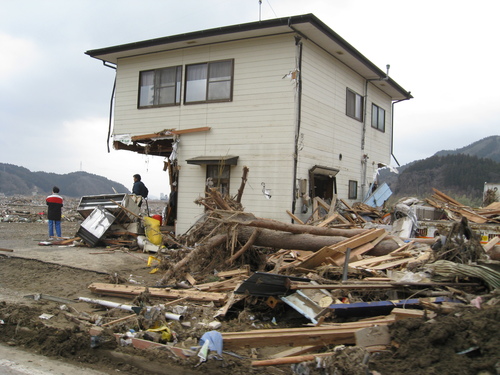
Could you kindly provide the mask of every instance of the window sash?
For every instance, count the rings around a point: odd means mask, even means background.
[[[182,66],[175,66],[173,67],[164,68],[153,70],[140,72],[139,95],[139,103],[138,107],[142,108],[180,104],[181,81],[182,71]]]
[[[382,108],[374,104],[372,104],[372,127],[377,129],[383,132],[385,132],[385,110]]]
[[[351,180],[349,180],[348,193],[348,199],[357,199],[357,191],[358,185],[357,181]]]
[[[214,101],[228,101],[232,100],[233,65],[233,60],[226,60],[199,64],[195,64],[186,66],[186,82],[185,103],[209,102]]]
[[[359,121],[363,121],[363,98],[362,96],[347,88],[346,95],[346,115],[350,117],[354,118]]]

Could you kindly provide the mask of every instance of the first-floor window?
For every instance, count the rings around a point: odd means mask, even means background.
[[[186,67],[185,103],[213,102],[220,101],[228,101],[232,100],[233,75],[233,60],[218,61],[188,65]]]
[[[176,105],[180,104],[181,81],[182,67],[180,66],[170,67],[140,72],[139,93],[139,99],[138,108],[144,108],[171,105]]]
[[[357,196],[358,182],[354,180],[349,180],[349,186],[348,195],[348,199],[357,199]]]
[[[347,88],[346,95],[346,115],[355,119],[359,121],[363,121],[363,97],[355,92]]]
[[[385,132],[385,110],[382,108],[374,104],[372,104],[372,127],[379,130],[383,132]]]
[[[207,188],[214,188],[218,190],[221,194],[223,196],[229,195],[230,165],[207,165],[207,177],[206,184]]]

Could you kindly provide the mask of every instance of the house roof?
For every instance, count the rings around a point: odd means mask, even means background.
[[[400,100],[412,98],[411,94],[404,89],[385,73],[314,15],[310,14],[300,15],[222,27],[158,38],[86,51],[87,55],[115,65],[122,58],[162,52],[191,47],[275,35],[296,33],[315,44],[368,80],[395,100]]]

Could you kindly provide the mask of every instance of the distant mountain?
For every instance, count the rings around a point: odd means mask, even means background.
[[[432,187],[442,191],[458,200],[461,198],[464,204],[476,206],[481,206],[485,182],[500,182],[500,163],[490,159],[481,158],[464,154],[457,155],[433,156],[427,159],[416,162],[406,168],[399,176],[397,186],[393,191],[397,196],[407,196],[426,197],[432,195]]]
[[[393,193],[393,199],[408,196],[423,198],[430,196],[433,192],[432,187],[440,190],[466,205],[481,207],[485,182],[500,182],[500,136],[490,136],[459,149],[438,151],[433,157],[412,162],[398,168],[398,174],[393,173],[386,169],[380,171],[379,182],[385,182],[390,186]]]
[[[454,150],[445,150],[437,152],[434,156],[441,156],[462,154],[476,156],[480,158],[486,158],[491,159],[497,162],[500,162],[500,136],[491,136],[482,139],[467,146]]]
[[[61,195],[72,197],[79,197],[88,195],[113,194],[115,189],[117,193],[131,193],[124,185],[110,180],[104,177],[84,172],[74,172],[62,175],[53,173],[41,172],[32,172],[26,168],[4,163],[0,163],[0,192],[7,196],[18,195],[29,195],[36,194],[47,195],[51,193],[53,186],[59,186]]]

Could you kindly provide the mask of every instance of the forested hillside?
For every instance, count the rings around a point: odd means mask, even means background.
[[[404,171],[400,174],[397,180],[396,186],[390,186],[396,196],[405,196],[426,197],[432,194],[432,187],[444,192],[465,204],[469,204],[475,206],[480,206],[482,201],[484,186],[484,182],[500,182],[500,163],[493,160],[462,154],[457,155],[435,156],[415,162],[407,166]]]
[[[87,195],[108,194],[113,194],[115,189],[117,193],[129,193],[129,191],[124,185],[110,180],[104,177],[84,172],[74,172],[67,174],[59,174],[43,172],[32,172],[26,168],[4,163],[0,163],[0,192],[8,196],[15,195],[50,194],[54,185],[59,186],[61,195],[72,197],[79,197]]]

